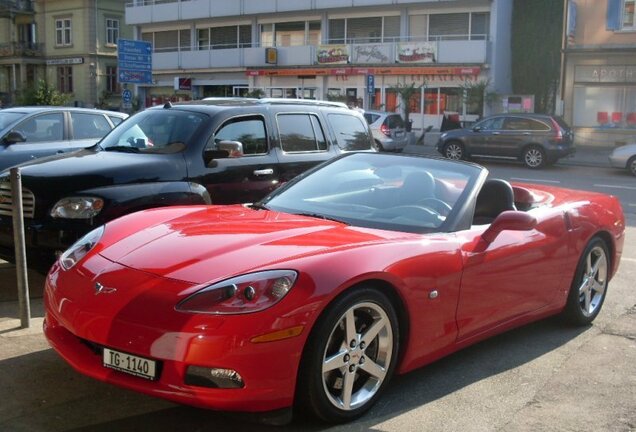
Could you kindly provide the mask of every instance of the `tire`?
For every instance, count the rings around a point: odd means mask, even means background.
[[[450,141],[444,145],[443,150],[443,154],[447,159],[456,160],[466,160],[465,150],[463,144],[457,141]]]
[[[299,373],[297,388],[297,403],[308,413],[327,422],[338,423],[350,421],[361,416],[374,404],[386,387],[394,371],[397,361],[399,345],[399,332],[397,316],[390,300],[382,293],[374,289],[361,286],[342,295],[329,305],[314,327],[306,345]],[[365,331],[370,329],[374,332],[368,340]],[[350,324],[354,326],[347,330]]]
[[[381,152],[385,151],[383,146],[382,145],[379,141],[375,140],[374,143],[375,143],[375,147],[376,151]]]
[[[598,237],[594,237],[588,244],[579,260],[574,278],[572,282],[566,305],[562,315],[565,320],[571,324],[580,326],[590,324],[600,312],[606,295],[608,284],[608,276],[610,265],[610,259],[606,243]]]
[[[544,167],[547,163],[547,158],[545,152],[541,147],[534,145],[525,148],[522,155],[522,161],[527,168],[536,169]]]
[[[632,156],[627,163],[627,168],[630,173],[635,176],[636,176],[636,156]]]

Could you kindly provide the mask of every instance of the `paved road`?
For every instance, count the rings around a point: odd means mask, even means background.
[[[619,196],[628,216],[626,246],[619,273],[611,283],[603,310],[593,326],[581,329],[565,327],[555,320],[546,320],[510,332],[462,351],[425,368],[395,379],[379,404],[361,420],[345,426],[329,427],[300,419],[281,431],[363,431],[636,431],[636,287],[636,195],[634,178],[600,167],[560,166],[541,171],[531,171],[513,164],[484,162],[495,176],[520,181],[532,181],[614,193]],[[273,429],[247,422],[240,416],[232,416],[175,405],[97,382],[77,374],[48,347],[40,331],[42,313],[41,300],[34,300],[34,326],[32,330],[18,330],[16,302],[0,302],[0,431],[111,431],[140,430],[157,432],[174,430],[211,431]]]

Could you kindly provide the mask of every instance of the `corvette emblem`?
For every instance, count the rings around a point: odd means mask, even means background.
[[[95,295],[102,294],[102,293],[107,294],[112,293],[116,291],[116,288],[112,288],[103,286],[103,285],[98,282],[95,285]]]

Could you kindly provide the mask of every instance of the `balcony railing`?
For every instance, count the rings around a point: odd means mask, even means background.
[[[34,13],[33,0],[0,0],[0,17],[9,17],[16,14],[23,13]]]
[[[7,43],[0,44],[0,57],[38,57],[43,55],[44,48],[44,44],[38,43],[28,43],[13,42]]]
[[[432,53],[421,57],[429,59],[430,63],[451,64],[478,64],[488,62],[488,50],[489,42],[485,36],[481,37],[465,35],[448,35],[440,38],[411,38],[381,43],[368,43],[361,39],[354,42],[339,44],[347,54],[350,64],[359,65],[389,65],[404,61],[404,54],[399,52],[400,44],[415,44],[426,41],[426,48]],[[155,47],[153,57],[153,70],[222,68],[261,67],[271,66],[266,63],[265,50],[268,46],[251,44],[229,44],[210,45],[206,44],[198,47]],[[278,54],[278,66],[309,66],[323,64],[317,60],[320,46],[312,45],[276,47]]]

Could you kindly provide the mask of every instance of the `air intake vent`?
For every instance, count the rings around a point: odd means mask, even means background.
[[[6,182],[2,182],[0,185],[0,215],[7,216],[12,216],[12,204],[13,202],[10,183]],[[23,212],[25,218],[34,218],[35,202],[34,194],[29,190],[24,188],[22,189],[23,199]]]

